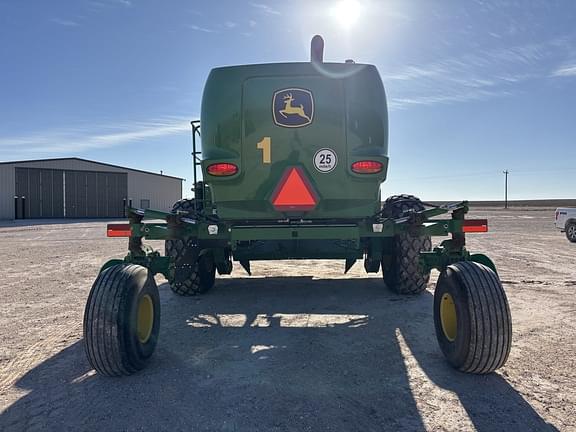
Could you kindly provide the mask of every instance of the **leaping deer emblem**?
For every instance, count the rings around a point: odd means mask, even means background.
[[[304,107],[301,103],[300,106],[292,106],[292,103],[294,100],[292,93],[288,93],[283,96],[284,104],[284,109],[277,111],[286,119],[288,115],[295,114],[299,116],[308,120],[308,122],[311,122],[311,117],[307,116],[304,110]]]

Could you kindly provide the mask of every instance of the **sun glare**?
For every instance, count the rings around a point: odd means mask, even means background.
[[[348,29],[352,27],[358,20],[360,16],[361,8],[360,4],[354,0],[341,0],[331,9],[331,14],[336,21],[344,28]]]

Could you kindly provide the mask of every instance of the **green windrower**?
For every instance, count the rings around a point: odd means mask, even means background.
[[[128,237],[128,255],[105,263],[92,288],[85,311],[84,336],[88,360],[99,373],[112,376],[127,375],[143,368],[156,347],[160,321],[160,301],[153,275],[163,274],[174,293],[185,296],[205,293],[213,287],[216,274],[230,274],[235,260],[250,274],[252,261],[290,259],[341,259],[345,273],[360,259],[367,273],[383,272],[383,285],[399,295],[417,295],[426,289],[432,268],[440,271],[434,298],[434,323],[440,348],[454,368],[471,373],[489,373],[502,366],[509,355],[511,340],[511,319],[506,297],[493,262],[487,256],[467,252],[464,233],[487,232],[487,220],[465,220],[468,209],[466,201],[438,206],[425,203],[410,194],[390,197],[382,204],[379,186],[386,180],[388,164],[388,121],[385,91],[376,67],[351,61],[340,63],[323,63],[323,39],[316,35],[312,41],[310,62],[248,65],[212,69],[203,92],[201,120],[192,122],[194,198],[177,201],[171,212],[127,208],[128,224],[108,224],[108,237]],[[145,245],[144,240],[165,240],[165,255]],[[440,244],[432,249],[431,236],[446,236]],[[197,179],[197,170],[202,170],[202,182]]]

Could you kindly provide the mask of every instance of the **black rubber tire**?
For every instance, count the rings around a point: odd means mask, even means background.
[[[214,285],[216,268],[211,254],[205,254],[200,256],[194,265],[190,264],[182,264],[186,266],[193,266],[189,277],[181,281],[169,281],[171,290],[175,293],[182,296],[192,296],[205,293],[211,289]]]
[[[170,256],[176,260],[182,257],[188,247],[194,247],[194,240],[192,239],[183,240],[179,239],[170,239],[165,241],[165,256]],[[173,205],[172,212],[173,213],[180,211],[188,213],[192,212],[194,209],[194,199],[183,199],[178,201]]]
[[[441,274],[438,280],[434,296],[434,319],[437,338],[441,349],[450,364],[455,368],[465,373],[484,374],[491,373],[505,364],[510,353],[512,334],[511,314],[506,296],[499,278],[493,270],[479,263],[468,261],[450,265]],[[442,327],[441,306],[443,299],[453,305],[456,318],[451,331],[450,320],[445,318],[447,331]]]
[[[565,226],[565,232],[567,239],[571,242],[576,243],[576,222],[567,222]]]
[[[430,236],[415,236],[408,232],[404,232],[395,236],[393,240],[391,266],[387,269],[382,264],[384,281],[389,289],[396,293],[410,295],[422,293],[426,289],[430,275],[429,271],[425,272],[421,267],[419,261],[420,251],[431,251],[431,240]],[[398,195],[388,198],[384,204],[383,212],[383,216],[389,218],[399,218],[405,215],[412,210],[419,211],[424,210],[424,206],[419,199],[411,195]]]
[[[178,264],[185,254],[188,249],[193,248],[197,246],[194,239],[190,238],[184,240],[178,239],[165,241],[165,255],[173,258],[174,263],[188,268],[189,276],[183,280],[168,280],[171,290],[175,293],[182,296],[192,296],[204,293],[211,289],[214,285],[215,279],[215,267],[211,254],[201,256],[196,263],[188,263]],[[194,199],[182,199],[174,204],[172,211],[173,213],[180,212],[192,213],[194,209]]]
[[[121,264],[108,268],[100,273],[93,285],[88,298],[84,314],[83,329],[85,350],[89,363],[100,374],[108,376],[130,375],[146,366],[156,347],[160,325],[160,303],[158,289],[153,277],[145,267],[129,264]],[[141,340],[138,331],[139,307],[144,299],[151,308],[151,327],[147,328],[145,340]]]

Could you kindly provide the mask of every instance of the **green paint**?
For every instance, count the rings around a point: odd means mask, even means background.
[[[324,73],[308,63],[287,63],[229,67],[214,69],[209,76],[204,92],[202,104],[202,143],[204,180],[210,184],[214,204],[220,217],[227,220],[250,219],[278,219],[286,216],[273,208],[269,200],[287,167],[296,166],[302,169],[321,200],[315,209],[306,213],[305,218],[357,218],[370,216],[380,209],[379,185],[386,179],[388,137],[386,104],[384,88],[375,66],[355,64],[323,64]],[[279,126],[274,122],[272,103],[275,92],[287,88],[299,88],[309,90],[314,97],[314,112],[311,123],[302,127],[290,128]],[[330,173],[321,173],[315,167],[313,159],[316,152],[323,148],[331,148],[337,155],[338,163]],[[351,163],[366,159],[380,161],[384,166],[382,173],[361,175],[351,172]],[[219,162],[233,163],[239,167],[239,173],[230,177],[213,177],[205,170],[209,165]],[[267,136],[270,140],[271,163],[266,163],[258,145]]]
[[[483,254],[477,253],[478,254],[473,254],[469,256],[470,261],[473,261],[484,265],[491,269],[498,275],[498,273],[495,265],[493,261],[487,256]]]
[[[112,260],[103,267],[125,262],[146,266],[152,273],[173,274],[176,264],[143,244],[141,240],[195,239],[194,257],[210,252],[220,273],[229,273],[231,259],[246,263],[252,260],[297,259],[345,259],[349,264],[366,257],[365,268],[372,273],[390,265],[394,235],[408,231],[415,235],[452,236],[432,251],[421,253],[423,267],[441,269],[454,262],[472,259],[496,269],[490,260],[482,255],[470,256],[466,249],[462,225],[468,209],[467,202],[424,210],[396,220],[384,219],[379,213],[381,208],[380,185],[386,179],[388,164],[388,122],[385,91],[376,68],[372,65],[337,64],[285,63],[226,67],[212,70],[205,86],[202,102],[202,166],[204,181],[195,184],[197,211],[191,215],[174,214],[153,210],[127,209],[132,233],[128,256],[123,260]],[[313,210],[291,213],[278,212],[270,201],[283,175],[291,167],[298,167],[319,200]],[[375,174],[356,174],[350,166],[361,159],[381,162],[384,170]],[[228,177],[211,176],[206,169],[214,163],[232,163],[238,167],[238,173]],[[320,149],[329,149],[337,162],[323,172],[315,158]],[[165,223],[144,223],[151,219],[163,219]],[[441,219],[436,217],[451,213],[451,218]]]

